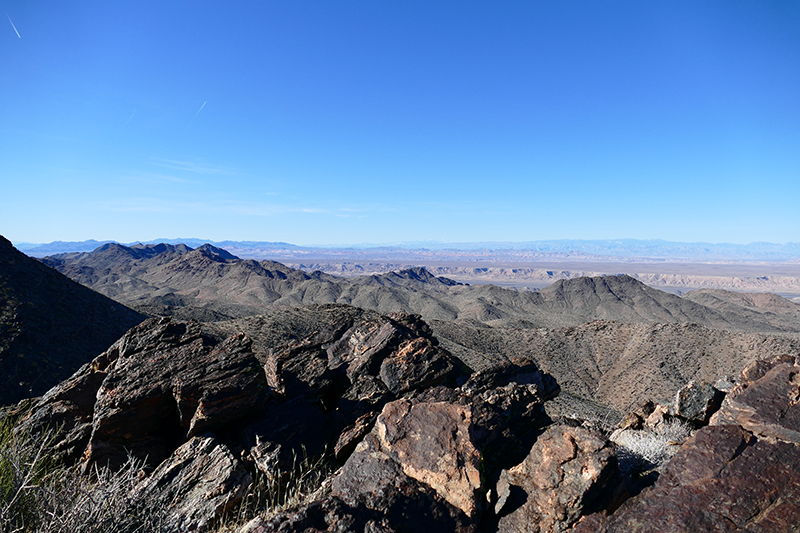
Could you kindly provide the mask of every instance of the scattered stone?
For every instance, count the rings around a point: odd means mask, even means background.
[[[670,407],[658,404],[654,409],[648,416],[645,421],[645,426],[649,428],[654,428],[663,423],[670,415]]]
[[[628,501],[610,517],[593,516],[581,521],[573,531],[577,533],[632,533],[650,531],[670,531],[677,532],[716,531],[758,533],[800,531],[800,444],[800,368],[795,357],[781,356],[751,364],[745,368],[708,425],[697,431],[665,466],[655,485]]]
[[[691,381],[677,392],[672,408],[672,414],[682,418],[697,425],[703,425],[707,424],[712,414],[718,410],[724,397],[724,393],[707,383],[699,383]]]

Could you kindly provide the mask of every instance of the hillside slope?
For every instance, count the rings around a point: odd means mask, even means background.
[[[488,368],[500,361],[527,358],[534,360],[541,369],[554,377],[565,392],[597,401],[623,412],[648,399],[668,404],[677,390],[690,380],[713,383],[717,380],[735,375],[740,368],[760,358],[776,355],[800,353],[800,339],[792,336],[734,332],[692,324],[634,324],[597,320],[581,325],[549,329],[493,327],[477,322],[431,321],[431,328],[444,347],[471,367],[477,369]]]
[[[143,320],[144,316],[102,295],[95,292],[16,250],[7,239],[0,236],[0,404],[5,405],[29,397],[39,395],[70,375],[80,366],[101,353],[126,331]]]

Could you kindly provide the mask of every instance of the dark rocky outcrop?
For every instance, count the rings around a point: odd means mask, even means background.
[[[250,335],[227,324],[184,323],[167,318],[151,318],[129,331],[106,351],[35,403],[20,428],[39,432],[58,423],[60,430],[53,452],[63,460],[119,467],[131,455],[157,468],[140,490],[144,498],[157,500],[156,492],[176,501],[168,531],[183,531],[191,523],[200,530],[232,505],[249,482],[242,465],[269,476],[289,472],[299,459],[335,452],[342,463],[369,431],[385,404],[442,385],[456,386],[466,381],[470,370],[440,347],[420,318],[406,315],[382,316],[342,306],[306,310],[318,320],[314,329],[301,325],[296,335],[273,336],[284,317],[235,324],[249,327]],[[211,478],[218,478],[220,489],[208,489]],[[297,316],[297,309],[282,313]],[[199,499],[197,504],[182,503]]]
[[[335,531],[344,521],[357,531],[477,531],[482,521],[493,516],[493,486],[502,468],[510,468],[526,456],[536,437],[549,421],[543,411],[543,402],[557,393],[557,385],[529,363],[511,364],[474,375],[460,388],[434,387],[412,397],[397,400],[385,405],[372,430],[357,446],[332,484],[330,495],[324,500],[313,502],[295,512],[283,514],[260,526],[265,531]],[[315,523],[308,522],[308,516],[316,516]]]
[[[800,532],[800,453],[798,403],[800,396],[800,368],[796,357],[786,355],[760,361],[748,366],[739,376],[737,385],[728,393],[719,411],[712,416],[710,425],[702,428],[684,445],[664,468],[656,484],[625,503],[610,517],[595,515],[586,518],[573,530],[577,533],[660,531],[690,532],[705,531],[750,532]]]

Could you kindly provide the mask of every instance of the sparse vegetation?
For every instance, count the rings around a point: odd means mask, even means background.
[[[114,473],[107,468],[95,468],[83,474],[77,468],[55,463],[49,457],[49,449],[57,432],[52,430],[36,434],[14,430],[12,421],[7,419],[0,423],[0,531],[5,533],[18,532],[55,533],[113,533],[158,532],[163,510],[136,505],[133,489],[138,484],[142,463],[132,458]]]
[[[267,474],[257,469],[254,479],[241,503],[230,513],[221,519],[218,529],[219,533],[234,533],[245,523],[257,516],[267,519],[283,511],[298,507],[320,497],[326,490],[325,481],[331,477],[336,470],[336,466],[329,454],[324,454],[314,458],[309,458],[303,449],[301,458],[295,453],[292,467],[288,472],[281,471],[275,463]]]
[[[96,467],[85,473],[76,468],[55,463],[48,457],[57,431],[51,430],[36,434],[14,430],[13,420],[7,419],[0,422],[0,531],[4,533],[34,532],[39,533],[156,533],[162,530],[168,510],[151,506],[137,498],[136,488],[144,475],[142,462],[131,457],[118,471]],[[233,510],[219,520],[215,529],[221,533],[234,532],[255,516],[269,517],[317,498],[325,489],[322,484],[335,470],[335,465],[328,454],[309,459],[304,453],[294,459],[294,467],[288,472],[280,471],[276,465],[268,474],[258,471],[242,502]]]
[[[649,428],[641,430],[624,430],[615,432],[611,436],[611,440],[619,446],[618,453],[620,467],[623,473],[630,477],[634,483],[656,471],[671,458],[680,446],[691,434],[691,427],[676,418],[662,423],[655,428]]]

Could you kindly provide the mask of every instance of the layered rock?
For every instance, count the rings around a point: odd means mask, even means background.
[[[131,455],[157,468],[140,489],[142,498],[155,501],[162,496],[173,503],[168,531],[202,530],[235,502],[251,480],[243,468],[258,469],[268,476],[283,476],[301,459],[334,452],[343,463],[372,426],[385,404],[440,384],[456,385],[467,380],[469,370],[441,347],[420,318],[406,315],[382,316],[339,306],[308,311],[313,316],[327,319],[298,338],[273,338],[258,328],[249,330],[249,335],[222,325],[177,322],[168,318],[151,319],[130,330],[110,348],[68,380],[47,393],[33,407],[22,428],[36,432],[60,424],[54,450],[64,461],[80,460],[85,468],[96,464],[118,467]]]
[[[242,463],[235,458],[225,445],[210,437],[194,437],[180,447],[137,487],[140,505],[144,505],[159,508],[163,516],[163,521],[159,526],[162,531],[205,531],[211,526],[214,520],[237,504],[241,500],[252,480]]]

